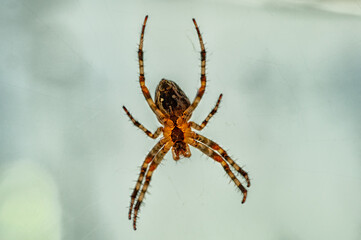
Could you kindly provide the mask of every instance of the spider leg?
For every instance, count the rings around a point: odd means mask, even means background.
[[[133,208],[134,203],[139,191],[144,178],[144,176],[148,167],[148,166],[156,156],[159,151],[165,144],[166,139],[161,139],[152,149],[148,154],[145,159],[141,167],[141,170],[137,181],[135,187],[131,196],[131,200],[128,214],[128,218],[131,219],[131,216]]]
[[[201,82],[201,86],[198,91],[196,96],[192,104],[187,108],[183,114],[184,117],[188,120],[190,116],[200,101],[205,91],[206,85],[206,76],[205,72],[206,66],[206,52],[201,34],[198,26],[195,19],[194,18],[192,19],[196,29],[200,44],[201,50],[200,54],[201,56],[201,79],[200,77]]]
[[[160,127],[153,133],[152,133],[146,128],[136,120],[133,117],[130,113],[126,108],[124,105],[123,108],[126,113],[135,126],[136,126],[142,130],[146,134],[150,137],[154,139],[158,137],[161,133],[163,129],[164,128]]]
[[[244,177],[247,183],[247,187],[250,187],[250,181],[248,175],[249,174],[245,171],[236,163],[228,156],[227,152],[216,143],[213,141],[199,134],[195,133],[192,134],[194,134],[193,138],[198,141],[211,148],[217,151],[233,168]]]
[[[219,106],[220,102],[222,98],[222,94],[220,94],[220,95],[215,106],[212,110],[208,115],[204,121],[203,121],[201,125],[199,125],[196,123],[192,121],[190,122],[190,126],[195,129],[199,131],[201,131],[207,124],[213,115],[216,113]]]
[[[247,195],[247,191],[233,173],[230,169],[228,164],[223,159],[221,156],[209,147],[201,143],[196,141],[193,139],[189,138],[188,140],[187,138],[187,143],[188,143],[194,147],[197,148],[205,154],[221,164],[225,171],[235,184],[242,192],[243,194],[243,198],[242,202],[243,204],[246,200]]]
[[[134,208],[133,223],[133,227],[135,231],[136,229],[136,222],[138,213],[140,206],[142,203],[146,192],[150,183],[152,176],[153,173],[163,159],[167,152],[169,151],[173,144],[173,142],[168,142],[156,155],[150,165],[147,173],[146,174],[145,181],[142,188],[140,195],[139,195],[136,203]]]
[[[143,45],[144,35],[146,24],[148,18],[148,14],[144,20],[143,27],[142,25],[142,30],[140,40],[138,51],[139,71],[139,81],[141,89],[146,100],[148,104],[157,117],[161,122],[164,118],[164,116],[162,112],[157,108],[152,98],[148,89],[145,85],[144,67],[143,52]]]

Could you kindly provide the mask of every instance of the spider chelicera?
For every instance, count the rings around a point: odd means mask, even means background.
[[[147,102],[159,121],[163,126],[158,128],[153,134],[131,116],[129,111],[123,106],[124,110],[134,125],[138,127],[150,137],[155,139],[163,133],[163,137],[160,140],[147,155],[141,167],[141,171],[132,194],[128,216],[130,220],[133,212],[133,227],[136,231],[136,222],[139,209],[151,180],[153,173],[169,150],[172,150],[173,159],[178,161],[182,156],[188,158],[191,156],[189,145],[198,149],[208,156],[221,164],[225,171],[235,184],[243,193],[243,198],[242,203],[246,202],[247,190],[236,177],[231,170],[229,165],[244,177],[247,183],[247,187],[250,187],[250,181],[247,173],[229,157],[225,150],[213,141],[193,131],[192,128],[199,131],[205,127],[210,119],[217,111],[219,105],[223,95],[221,93],[215,106],[200,126],[193,121],[189,121],[193,112],[200,101],[205,91],[206,83],[206,76],[205,72],[206,66],[206,53],[201,34],[195,19],[193,20],[199,39],[201,50],[200,54],[201,56],[201,86],[198,91],[196,96],[192,103],[178,85],[174,82],[169,80],[163,79],[158,84],[155,94],[155,101],[152,100],[148,89],[145,84],[143,57],[143,43],[145,28],[148,17],[146,15],[142,28],[138,52],[139,66],[140,73],[139,78],[140,87]]]

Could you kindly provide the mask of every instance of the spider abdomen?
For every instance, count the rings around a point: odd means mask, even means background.
[[[175,119],[182,116],[183,112],[190,106],[190,102],[188,98],[179,86],[174,82],[166,79],[162,79],[159,83],[156,89],[155,96],[155,103],[158,108],[164,113]]]

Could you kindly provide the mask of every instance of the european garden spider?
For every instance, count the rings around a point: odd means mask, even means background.
[[[229,157],[225,150],[216,143],[205,137],[192,131],[192,128],[199,131],[205,127],[212,116],[216,113],[222,97],[221,93],[215,106],[200,126],[196,122],[189,121],[193,112],[200,101],[205,91],[206,83],[206,76],[205,72],[206,66],[206,53],[201,34],[195,19],[192,19],[198,35],[201,49],[201,78],[200,76],[201,85],[194,100],[191,104],[188,98],[185,94],[175,82],[169,80],[163,79],[158,84],[155,94],[155,103],[151,97],[149,91],[145,84],[143,57],[143,43],[145,28],[148,16],[146,16],[143,23],[138,52],[140,74],[139,79],[140,86],[147,103],[155,114],[158,120],[163,126],[158,128],[153,134],[131,116],[129,111],[123,106],[124,110],[134,125],[138,127],[150,137],[155,139],[163,132],[163,136],[148,154],[143,162],[137,182],[132,194],[128,216],[130,220],[134,206],[133,221],[133,227],[136,231],[136,222],[139,209],[150,182],[153,173],[169,150],[172,150],[173,160],[178,161],[181,156],[188,158],[191,156],[189,145],[197,148],[205,154],[221,164],[225,171],[237,186],[243,193],[243,198],[242,203],[246,202],[247,190],[235,176],[228,165],[230,165],[245,178],[248,187],[250,187],[250,181],[247,173]],[[142,187],[140,194],[138,195],[141,185]],[[138,198],[136,204],[134,205],[137,196]],[[144,176],[145,180],[143,184]]]

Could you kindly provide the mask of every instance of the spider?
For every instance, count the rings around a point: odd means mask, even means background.
[[[158,120],[163,126],[158,128],[153,134],[136,120],[132,116],[124,105],[123,109],[135,126],[141,129],[145,134],[154,139],[163,134],[163,136],[155,145],[146,157],[141,167],[140,173],[134,189],[132,193],[128,217],[130,221],[133,213],[133,227],[135,231],[138,212],[150,183],[153,173],[169,150],[171,150],[173,158],[176,162],[182,157],[189,158],[191,155],[189,145],[193,146],[220,164],[238,188],[242,191],[243,195],[242,203],[246,202],[247,190],[236,177],[231,170],[229,165],[244,177],[247,183],[247,187],[250,187],[250,181],[247,173],[229,157],[225,150],[213,141],[193,131],[192,128],[198,131],[202,130],[217,111],[219,105],[223,95],[221,93],[215,106],[205,119],[200,125],[190,120],[191,116],[201,99],[205,91],[206,83],[206,76],[205,72],[206,66],[206,53],[201,34],[195,19],[192,19],[199,39],[201,50],[200,54],[201,58],[201,85],[195,98],[192,103],[178,85],[174,82],[169,80],[163,79],[159,82],[155,92],[155,101],[153,101],[148,89],[145,85],[144,67],[143,58],[143,44],[144,34],[148,16],[146,16],[142,27],[138,52],[139,68],[139,81],[142,92],[149,106],[156,116]]]

